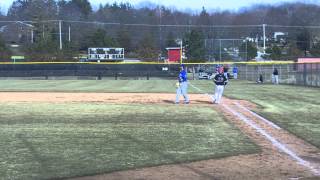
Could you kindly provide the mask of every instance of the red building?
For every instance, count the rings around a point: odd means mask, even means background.
[[[181,48],[179,47],[170,47],[165,49],[168,51],[168,61],[171,62],[180,62],[181,54]]]

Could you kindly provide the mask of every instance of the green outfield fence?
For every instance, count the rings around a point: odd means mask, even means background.
[[[173,79],[177,77],[179,70],[179,64],[150,62],[130,63],[85,63],[63,62],[21,62],[17,63],[0,63],[0,78],[3,79],[13,78],[34,79],[66,79],[70,78],[75,79],[113,79],[117,80],[122,79],[148,79],[152,78]],[[229,68],[229,73],[232,74],[232,68],[237,65],[239,69],[238,78],[242,80],[256,81],[261,73],[266,83],[270,83],[272,80],[272,73],[275,67],[279,72],[279,80],[281,84],[290,84],[299,85],[320,87],[320,63],[295,63],[292,61],[269,61],[267,62],[238,62],[234,63],[230,62],[200,63],[185,63],[188,68],[188,72],[192,75],[189,79],[198,79],[198,73],[200,70],[215,74],[215,67],[219,64],[223,64]]]

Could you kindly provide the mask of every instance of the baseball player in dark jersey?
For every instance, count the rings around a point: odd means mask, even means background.
[[[214,99],[213,103],[219,104],[221,100],[222,95],[224,90],[225,85],[227,85],[228,81],[228,79],[224,76],[223,71],[223,67],[220,67],[218,71],[218,75],[217,73],[214,78],[215,85],[216,83],[215,92]]]
[[[272,80],[273,84],[279,84],[279,74],[277,68],[275,68],[272,75]]]

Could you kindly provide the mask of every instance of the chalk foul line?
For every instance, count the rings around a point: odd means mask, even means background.
[[[277,125],[268,120],[252,111],[238,103],[239,102],[234,102],[235,105],[240,108],[243,109],[243,110],[248,112],[252,115],[256,117],[269,125],[278,130],[282,129]]]
[[[320,176],[320,172],[312,166],[309,162],[304,160],[295,153],[294,152],[279,141],[277,140],[269,134],[263,129],[256,124],[251,120],[247,118],[242,114],[241,113],[236,111],[224,104],[222,106],[227,110],[236,116],[244,122],[250,126],[265,137],[277,148],[288,155],[294,160],[298,162],[300,164],[311,170],[314,174],[315,175]]]
[[[263,129],[251,120],[239,112],[236,111],[224,104],[222,106],[227,110],[237,117],[250,126],[265,137],[268,140],[279,150],[285,153],[299,164],[309,169],[314,175],[319,176],[320,176],[320,171],[315,168],[307,161],[298,156],[295,152],[287,147],[279,141],[269,134]],[[212,98],[208,93],[206,93],[199,88],[195,86],[190,83],[191,86],[200,92],[209,97]],[[271,122],[260,116],[253,112],[252,113],[256,114],[258,118],[262,120],[262,118],[263,118],[266,123],[270,122],[269,125],[273,126]],[[275,129],[281,128],[274,124]]]

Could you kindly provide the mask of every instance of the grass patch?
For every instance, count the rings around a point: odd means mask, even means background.
[[[231,98],[247,100],[259,105],[258,113],[294,134],[320,148],[320,110],[319,112],[320,104],[320,88],[315,88],[298,86],[263,84],[263,85],[245,81],[236,81],[232,80],[227,87],[224,94]],[[209,92],[213,85],[200,83],[199,86]]]
[[[320,92],[319,88],[312,88],[297,86],[280,85],[276,86],[271,84],[258,84],[245,81],[239,81],[231,80],[225,91],[225,95],[232,98],[248,100],[259,105],[262,108],[257,112],[296,135],[302,138],[320,148],[320,113],[319,109],[320,105]],[[91,80],[0,80],[0,91],[33,91],[66,92],[123,92],[158,93],[175,93],[175,80],[103,80],[99,81]],[[214,86],[212,81],[200,80],[202,81],[189,81],[206,92],[214,93]],[[189,93],[200,93],[196,89],[189,87]]]
[[[225,122],[221,116],[210,107],[177,106],[173,105],[140,105],[136,104],[126,105],[119,105],[96,103],[0,103],[0,110],[0,174],[3,179],[42,179],[61,178],[96,174],[134,168],[192,161],[258,152],[259,148],[233,126]]]
[[[0,80],[0,92],[87,92],[126,93],[176,93],[176,80]],[[213,90],[213,86],[212,81],[202,80],[204,81],[196,81],[190,81],[191,83],[201,87],[204,86],[211,85],[210,90]],[[191,93],[199,93],[199,91],[189,86],[188,92]]]
[[[49,92],[113,92],[124,93],[133,92],[150,93],[154,92],[175,93],[175,82],[177,81],[171,80],[0,80],[0,91],[26,91]]]

